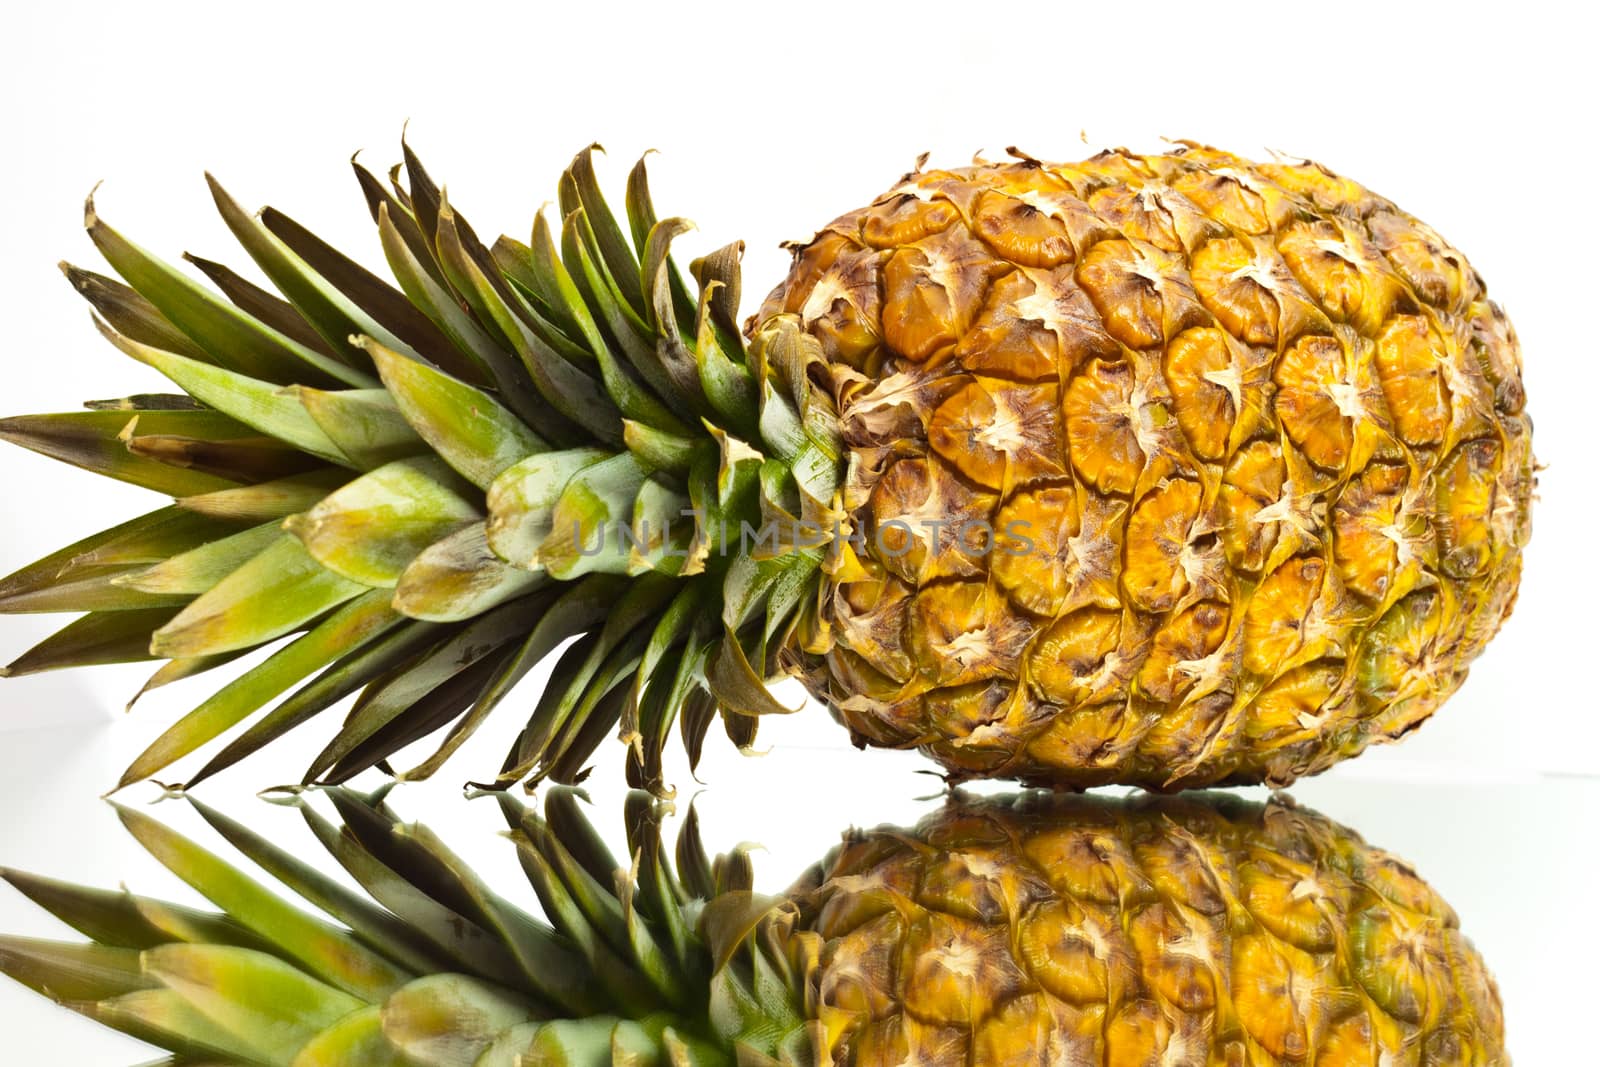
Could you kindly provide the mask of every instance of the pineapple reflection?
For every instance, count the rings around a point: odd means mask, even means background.
[[[172,1050],[171,1064],[511,1067],[521,1064],[713,1065],[810,1064],[1506,1064],[1496,988],[1449,907],[1403,863],[1282,796],[1262,805],[1218,795],[1123,800],[1031,794],[980,800],[957,795],[916,827],[854,832],[781,898],[756,895],[743,851],[709,859],[691,812],[670,858],[660,839],[659,810],[638,793],[627,804],[631,868],[609,854],[567,790],[551,791],[542,816],[501,797],[523,868],[546,917],[540,921],[486,885],[429,830],[400,822],[384,801],[337,789],[301,806],[311,832],[366,892],[349,891],[269,840],[197,802],[204,819],[234,848],[340,924],[314,920],[150,816],[122,808],[122,820],[144,847],[227,913],[213,916],[123,893],[92,891],[10,871],[11,884],[94,940],[86,946],[4,938],[0,963],[10,976],[106,1024]]]

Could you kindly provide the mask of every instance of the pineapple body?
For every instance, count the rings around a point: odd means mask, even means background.
[[[1336,824],[1278,798],[1263,806],[1215,797],[1131,802],[1039,796],[955,804],[912,831],[888,828],[853,836],[798,890],[805,919],[825,940],[818,986],[824,1019],[836,1012],[849,1020],[851,1064],[1271,1064],[1368,1065],[1373,1063],[1504,1064],[1499,994],[1449,907],[1405,865]]]
[[[863,744],[919,746],[959,777],[996,775],[1073,788],[1118,781],[1166,790],[1215,783],[1288,782],[1418,726],[1454,689],[1512,607],[1526,534],[1534,467],[1515,334],[1464,258],[1427,227],[1382,198],[1313,164],[1261,164],[1191,145],[1166,156],[1106,152],[1079,164],[1012,163],[913,173],[867,208],[841,217],[797,249],[792,270],[759,317],[796,324],[819,342],[829,369],[849,464],[842,500],[852,541],[823,599],[828,639],[792,656],[810,686]]]

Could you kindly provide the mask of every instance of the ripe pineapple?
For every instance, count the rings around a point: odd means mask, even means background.
[[[525,870],[550,922],[537,921],[481,882],[426,828],[399,824],[383,803],[333,791],[342,827],[302,802],[310,827],[371,898],[331,882],[277,844],[200,805],[201,814],[235,846],[292,891],[350,928],[317,921],[149,816],[123,810],[125,824],[163,862],[226,912],[221,916],[7,871],[14,886],[95,940],[89,946],[0,937],[0,969],[90,1017],[174,1051],[174,1062],[328,1067],[512,1067],[517,1064],[825,1065],[1154,1064],[1505,1065],[1498,992],[1448,906],[1405,866],[1339,826],[1280,797],[1263,806],[1214,795],[1127,801],[1042,794],[979,801],[956,798],[916,828],[854,833],[781,899],[753,895],[743,854],[709,862],[690,821],[679,841],[676,867],[665,857],[648,797],[634,793],[628,810],[633,867],[620,870],[564,790],[554,789],[542,820],[501,794]]]
[[[272,208],[249,216],[213,181],[219,211],[281,298],[211,261],[193,259],[221,296],[123,238],[89,207],[89,234],[126,283],[67,267],[112,343],[183,389],[0,422],[0,436],[176,498],[176,503],[77,543],[0,582],[0,610],[88,613],[10,666],[10,673],[155,657],[158,686],[287,637],[278,651],[167,731],[126,772],[124,783],[155,774],[278,700],[191,779],[214,773],[354,692],[356,708],[305,777],[337,783],[442,730],[436,752],[399,776],[429,776],[539,660],[573,637],[495,782],[577,779],[605,734],[621,733],[633,783],[662,791],[661,752],[676,721],[694,758],[719,710],[734,742],[750,745],[759,715],[786,711],[764,683],[793,672],[866,744],[922,747],[956,778],[997,775],[1057,786],[1284,783],[1416,727],[1451,692],[1512,607],[1534,468],[1514,333],[1462,256],[1397,207],[1315,164],[1257,163],[1191,144],[1160,156],[1108,152],[1069,166],[1031,160],[916,173],[795,249],[792,272],[741,329],[737,243],[693,262],[694,296],[667,253],[687,222],[655,218],[642,165],[629,178],[624,225],[603,202],[587,150],[561,178],[559,235],[539,216],[530,242],[481,242],[406,148],[407,188],[356,168],[398,291]]]

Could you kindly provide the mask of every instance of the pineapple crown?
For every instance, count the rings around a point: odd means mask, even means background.
[[[501,791],[499,800],[525,873],[548,921],[535,918],[488,887],[429,829],[401,822],[380,795],[329,788],[333,820],[302,794],[292,796],[311,833],[365,893],[351,890],[283,847],[195,799],[188,802],[220,837],[291,893],[341,924],[316,919],[230,863],[143,812],[117,806],[123,825],[148,852],[220,909],[219,915],[123,892],[93,890],[15,871],[0,874],[33,901],[92,940],[85,945],[0,936],[0,971],[100,1023],[171,1051],[167,1064],[334,1065],[401,1063],[442,1067],[510,1067],[524,1063],[766,1067],[815,1064],[827,1044],[806,991],[817,964],[815,938],[792,934],[793,906],[751,892],[751,868],[745,851],[708,858],[691,808],[678,837],[675,863],[662,843],[660,806],[642,792],[631,793],[625,808],[632,865],[619,867],[567,788],[549,791],[543,818]]]
[[[282,644],[160,736],[125,772],[122,785],[152,776],[278,700],[189,780],[212,775],[355,692],[352,714],[306,773],[305,781],[342,782],[443,729],[436,751],[398,777],[431,776],[537,662],[566,645],[495,783],[580,780],[594,748],[614,730],[629,744],[629,782],[663,793],[662,752],[676,721],[693,764],[718,709],[737,745],[753,742],[757,715],[788,710],[765,689],[786,641],[812,647],[825,640],[817,607],[827,552],[821,532],[840,488],[841,449],[816,343],[784,316],[760,325],[748,344],[737,324],[740,243],[693,261],[694,295],[668,253],[689,222],[655,217],[642,160],[627,180],[624,227],[601,196],[590,148],[578,154],[559,182],[560,233],[538,214],[528,245],[504,236],[486,247],[403,141],[403,163],[384,180],[353,163],[397,289],[272,207],[251,216],[207,176],[224,222],[281,297],[214,262],[188,256],[217,292],[124,238],[87,205],[88,234],[125,283],[67,265],[66,275],[94,308],[97,327],[123,353],[158,370],[183,391],[93,403],[84,411],[0,420],[0,437],[97,473],[173,496],[175,503],[74,543],[0,581],[0,611],[85,613],[4,669],[14,675],[72,666],[166,658],[145,690],[212,669],[274,641]]]

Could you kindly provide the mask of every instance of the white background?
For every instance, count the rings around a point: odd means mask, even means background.
[[[1251,156],[1273,149],[1318,159],[1414,211],[1467,253],[1518,327],[1543,474],[1518,611],[1455,698],[1420,733],[1294,791],[1415,864],[1454,903],[1503,984],[1519,1064],[1565,1063],[1590,992],[1568,981],[1593,970],[1591,923],[1576,912],[1598,873],[1586,853],[1600,808],[1600,707],[1590,669],[1600,572],[1588,544],[1597,523],[1593,399],[1600,394],[1594,315],[1594,138],[1585,120],[1596,100],[1589,32],[1539,5],[1066,4],[560,5],[230,5],[40,4],[10,15],[0,71],[5,166],[0,167],[3,414],[56,410],[158,384],[94,336],[85,308],[53,267],[61,257],[99,266],[77,223],[83,194],[103,178],[98,208],[114,226],[169,258],[187,250],[247,268],[210,204],[201,176],[208,167],[246,204],[272,203],[371,265],[382,259],[346,160],[357,149],[375,170],[397,161],[400,126],[479,232],[522,235],[573,151],[598,138],[611,153],[602,175],[616,191],[639,153],[658,148],[651,175],[658,208],[699,222],[685,253],[744,238],[747,311],[787,267],[778,241],[800,237],[892,184],[924,149],[950,165],[1015,144],[1042,158],[1076,159],[1108,144],[1155,151],[1164,136],[1201,139]],[[208,691],[209,679],[159,692],[125,719],[119,710],[146,672],[133,666],[0,682],[0,864],[183,896],[120,837],[111,814],[94,800],[135,752]],[[826,714],[814,707],[764,732],[779,753],[752,763],[711,740],[703,805],[713,828],[772,846],[762,881],[775,890],[849,824],[915,818],[933,784],[912,754],[854,753]],[[0,452],[0,572],[153,505],[153,497],[9,448]],[[0,1061],[114,1064],[138,1054],[10,985],[0,985]],[[251,787],[292,778],[326,735],[331,718],[205,789],[211,802],[249,816]],[[401,804],[441,827],[462,827],[462,851],[497,868],[492,813],[464,810],[443,781]],[[514,710],[443,772],[452,784],[498,760]],[[61,625],[55,617],[0,618],[0,661]],[[3,891],[0,929],[45,934],[57,929]]]

